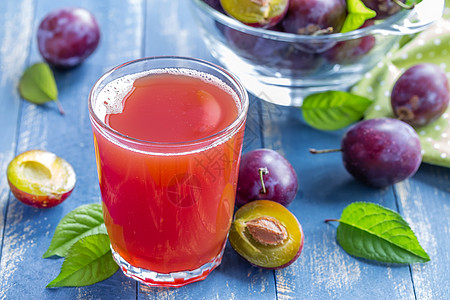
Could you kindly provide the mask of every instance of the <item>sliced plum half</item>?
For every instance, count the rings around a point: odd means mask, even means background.
[[[304,236],[302,228],[296,217],[284,206],[276,202],[268,200],[257,200],[248,203],[238,209],[236,213],[230,230],[229,239],[231,246],[245,259],[253,265],[267,269],[280,269],[288,266],[294,262],[300,255],[303,248],[304,240]]]

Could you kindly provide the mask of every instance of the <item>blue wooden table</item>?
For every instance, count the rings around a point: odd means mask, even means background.
[[[206,280],[177,289],[151,288],[129,279],[119,272],[102,282],[87,287],[46,289],[46,285],[58,275],[63,259],[43,259],[42,255],[48,247],[56,226],[63,216],[81,204],[100,203],[100,198],[91,129],[88,116],[87,97],[94,82],[107,70],[123,62],[141,57],[159,55],[177,55],[197,57],[215,62],[201,40],[186,0],[60,1],[26,0],[1,0],[0,5],[0,235],[1,240],[0,299],[270,299],[450,299],[450,169],[423,164],[416,175],[408,180],[385,189],[372,189],[357,182],[344,170],[339,153],[312,157],[308,152],[308,148],[330,148],[339,145],[343,131],[329,132],[317,131],[306,125],[298,108],[274,106],[252,96],[246,131],[244,151],[262,147],[275,149],[291,161],[299,177],[299,193],[289,208],[303,225],[305,240],[304,252],[292,266],[281,270],[273,271],[253,267],[241,258],[227,245],[222,264]],[[17,85],[24,68],[42,60],[37,49],[36,29],[41,19],[50,11],[56,8],[75,5],[86,8],[94,14],[100,24],[102,36],[98,50],[80,66],[72,70],[55,72],[61,102],[66,112],[65,116],[60,115],[53,103],[37,106],[21,100],[17,90]],[[367,201],[377,203],[398,211],[408,221],[431,258],[430,263],[398,266],[375,263],[351,257],[340,248],[335,239],[336,225],[323,223],[325,218],[339,218],[343,208],[354,201]],[[49,209],[38,209],[26,206],[11,196],[6,177],[6,166],[15,155],[29,149],[44,149],[55,153],[71,163],[77,173],[77,184],[73,193],[62,205]]]

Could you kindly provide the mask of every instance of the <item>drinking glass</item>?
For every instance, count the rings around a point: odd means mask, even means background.
[[[104,218],[111,244],[113,256],[125,275],[151,286],[170,286],[177,287],[203,279],[220,264],[232,219],[238,172],[246,118],[249,102],[247,93],[239,79],[224,69],[211,63],[193,58],[168,56],[143,58],[122,64],[103,75],[94,85],[89,96],[89,113],[93,131],[94,143]],[[220,82],[220,87],[232,94],[238,113],[227,127],[197,140],[175,142],[164,142],[136,139],[110,127],[104,119],[107,114],[120,112],[120,104],[132,88],[134,80],[143,76],[175,71],[190,75],[203,74],[206,81]],[[166,124],[161,124],[155,128],[150,127],[146,130],[160,130],[172,121],[168,119]]]

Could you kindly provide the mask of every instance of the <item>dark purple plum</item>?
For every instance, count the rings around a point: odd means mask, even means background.
[[[322,60],[319,53],[317,55],[315,46],[310,43],[295,43],[282,41],[254,35],[233,29],[233,28],[224,27],[222,31],[230,47],[241,56],[256,64],[265,66],[276,67],[281,74],[287,74],[291,75],[295,74],[299,76],[309,74],[313,71],[317,70]],[[272,31],[283,32],[281,26],[275,26],[266,29]],[[301,47],[305,45],[304,49]]]
[[[288,8],[289,0],[220,0],[222,7],[228,15],[249,26],[265,28],[274,26],[280,22],[286,14]]]
[[[346,65],[355,63],[365,56],[375,45],[375,37],[370,35],[359,38],[339,42],[329,50],[324,52],[324,56],[329,62]]]
[[[345,134],[341,142],[342,159],[345,167],[349,173],[357,179],[373,187],[383,187],[391,185],[404,180],[412,176],[416,172],[420,165],[422,157],[419,137],[412,127],[406,123],[396,119],[384,118],[378,118],[361,121],[351,126]]]
[[[367,7],[375,11],[376,15],[375,19],[384,19],[400,11],[401,7],[400,5],[395,2],[398,1],[403,3],[406,1],[404,0],[362,0],[362,1],[365,5]]]
[[[415,127],[423,126],[435,121],[445,112],[449,104],[450,97],[448,80],[444,71],[436,65],[428,63],[424,63],[415,65],[406,70],[395,83],[391,93],[391,104],[394,114],[401,120]]]
[[[293,45],[287,49],[283,53],[282,59],[277,62],[274,66],[277,67],[279,72],[284,75],[293,76],[303,76],[312,74],[318,70],[323,64],[323,59],[321,54],[302,51]]]
[[[216,10],[220,12],[225,14],[225,11],[224,11],[220,2],[220,0],[203,0],[203,1]]]
[[[289,46],[288,43],[269,39],[239,31],[229,27],[224,27],[223,29],[224,35],[231,49],[232,49],[241,56],[255,63],[259,64],[272,65],[282,59],[283,51]]]
[[[38,48],[43,58],[50,64],[56,67],[63,68],[72,68],[82,63],[97,48],[100,38],[100,30],[95,18],[90,12],[82,8],[71,7],[69,8],[62,8],[51,12],[44,18],[40,24],[37,32]]]
[[[346,65],[347,64],[352,64],[358,61],[371,51],[374,46],[376,41],[375,37],[371,35],[365,36],[353,39],[341,41],[337,43],[332,48],[328,50],[323,53],[324,56],[329,62],[334,63]],[[361,27],[365,27],[373,25],[373,21],[365,22],[365,24]]]
[[[347,6],[345,0],[290,0],[288,11],[281,23],[285,32],[308,35],[335,33],[339,32],[345,20],[347,13]]]
[[[273,201],[265,200],[258,200],[246,204],[237,210],[229,234],[229,241],[232,247],[245,259],[253,265],[267,269],[279,269],[284,268],[292,264],[300,255],[302,251],[304,242],[304,236],[302,228],[296,217],[286,208],[282,205]]]
[[[305,75],[317,70],[322,60],[319,55],[312,51],[308,52],[300,50],[297,44],[293,45],[293,43],[274,40],[239,31],[229,27],[222,27],[223,34],[229,46],[235,53],[257,65],[262,66],[278,67],[280,73],[284,74],[288,73],[291,74]],[[279,31],[279,27],[270,27],[269,30]]]
[[[296,173],[291,164],[284,157],[274,150],[268,149],[256,149],[242,155],[239,171],[236,198],[236,205],[240,206],[251,201],[258,200],[271,200],[286,206],[290,204],[295,198],[298,188],[298,182]]]

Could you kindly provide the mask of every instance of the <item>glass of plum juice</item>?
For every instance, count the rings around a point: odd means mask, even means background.
[[[114,259],[126,275],[151,286],[168,286],[177,287],[203,279],[221,263],[223,251],[232,219],[238,174],[248,103],[248,97],[245,89],[238,79],[225,70],[206,61],[182,57],[150,57],[122,64],[103,75],[94,85],[89,96],[89,110],[92,127],[105,224],[109,235]]]

